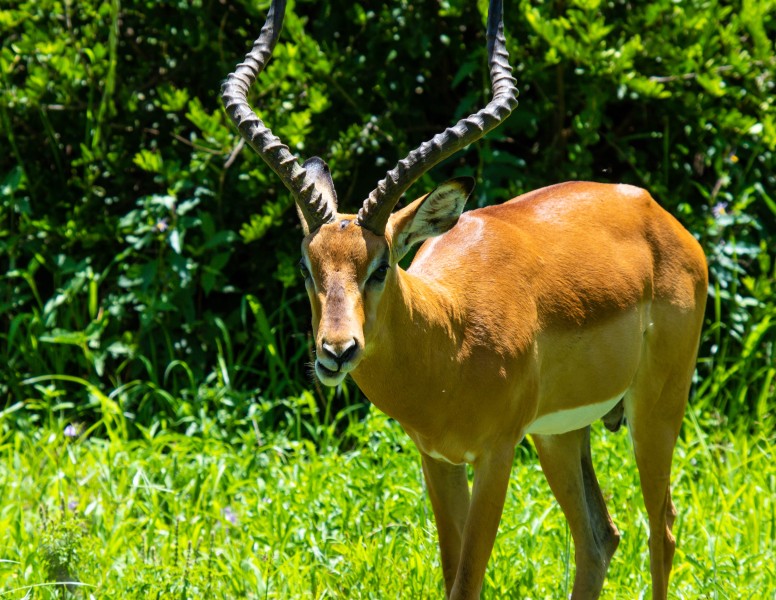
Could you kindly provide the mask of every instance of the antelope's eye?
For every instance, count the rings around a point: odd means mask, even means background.
[[[304,261],[304,259],[302,259],[299,263],[299,267],[301,275],[302,275],[305,280],[309,280],[311,278],[311,274]]]
[[[375,269],[369,278],[368,283],[381,283],[385,280],[389,267],[388,263],[383,263]]]

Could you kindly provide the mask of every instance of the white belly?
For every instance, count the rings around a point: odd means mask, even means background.
[[[547,435],[560,434],[579,429],[588,425],[604,416],[615,406],[622,396],[618,396],[613,399],[602,402],[545,414],[532,421],[525,429],[525,433]]]

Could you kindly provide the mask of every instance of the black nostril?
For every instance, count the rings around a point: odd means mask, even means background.
[[[344,349],[340,355],[339,360],[340,364],[346,362],[352,358],[358,348],[358,344],[355,340],[351,340],[350,345]]]
[[[358,349],[358,345],[355,339],[352,339],[345,347],[340,348],[325,342],[322,345],[322,349],[326,356],[337,363],[340,366],[352,358]]]
[[[337,361],[339,357],[339,355],[336,351],[334,347],[329,344],[325,342],[321,345],[322,353],[328,358]]]

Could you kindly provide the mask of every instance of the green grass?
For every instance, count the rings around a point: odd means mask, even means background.
[[[0,424],[0,598],[94,597],[105,598],[442,598],[443,594],[432,513],[424,493],[417,452],[396,424],[373,411],[364,422],[353,421],[334,445],[292,440],[286,435],[247,428],[243,436],[228,443],[204,437],[160,434],[142,441],[65,437],[65,422],[27,432]],[[696,413],[689,414],[674,461],[674,496],[679,513],[674,529],[678,540],[671,590],[675,598],[776,598],[776,470],[773,434],[748,434],[697,423]],[[532,449],[527,443],[518,447],[513,476],[500,531],[487,574],[483,598],[567,598],[573,573],[572,547],[563,517],[550,493]],[[603,598],[649,598],[646,520],[628,434],[611,434],[596,425],[593,444],[601,484],[623,538],[606,582]],[[80,582],[67,590],[57,579]]]

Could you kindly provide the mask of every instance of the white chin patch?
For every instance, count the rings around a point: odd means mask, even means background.
[[[347,374],[348,373],[340,371],[336,372],[332,372],[321,365],[317,361],[315,364],[315,372],[320,382],[324,385],[331,387],[335,387],[342,383]]]

